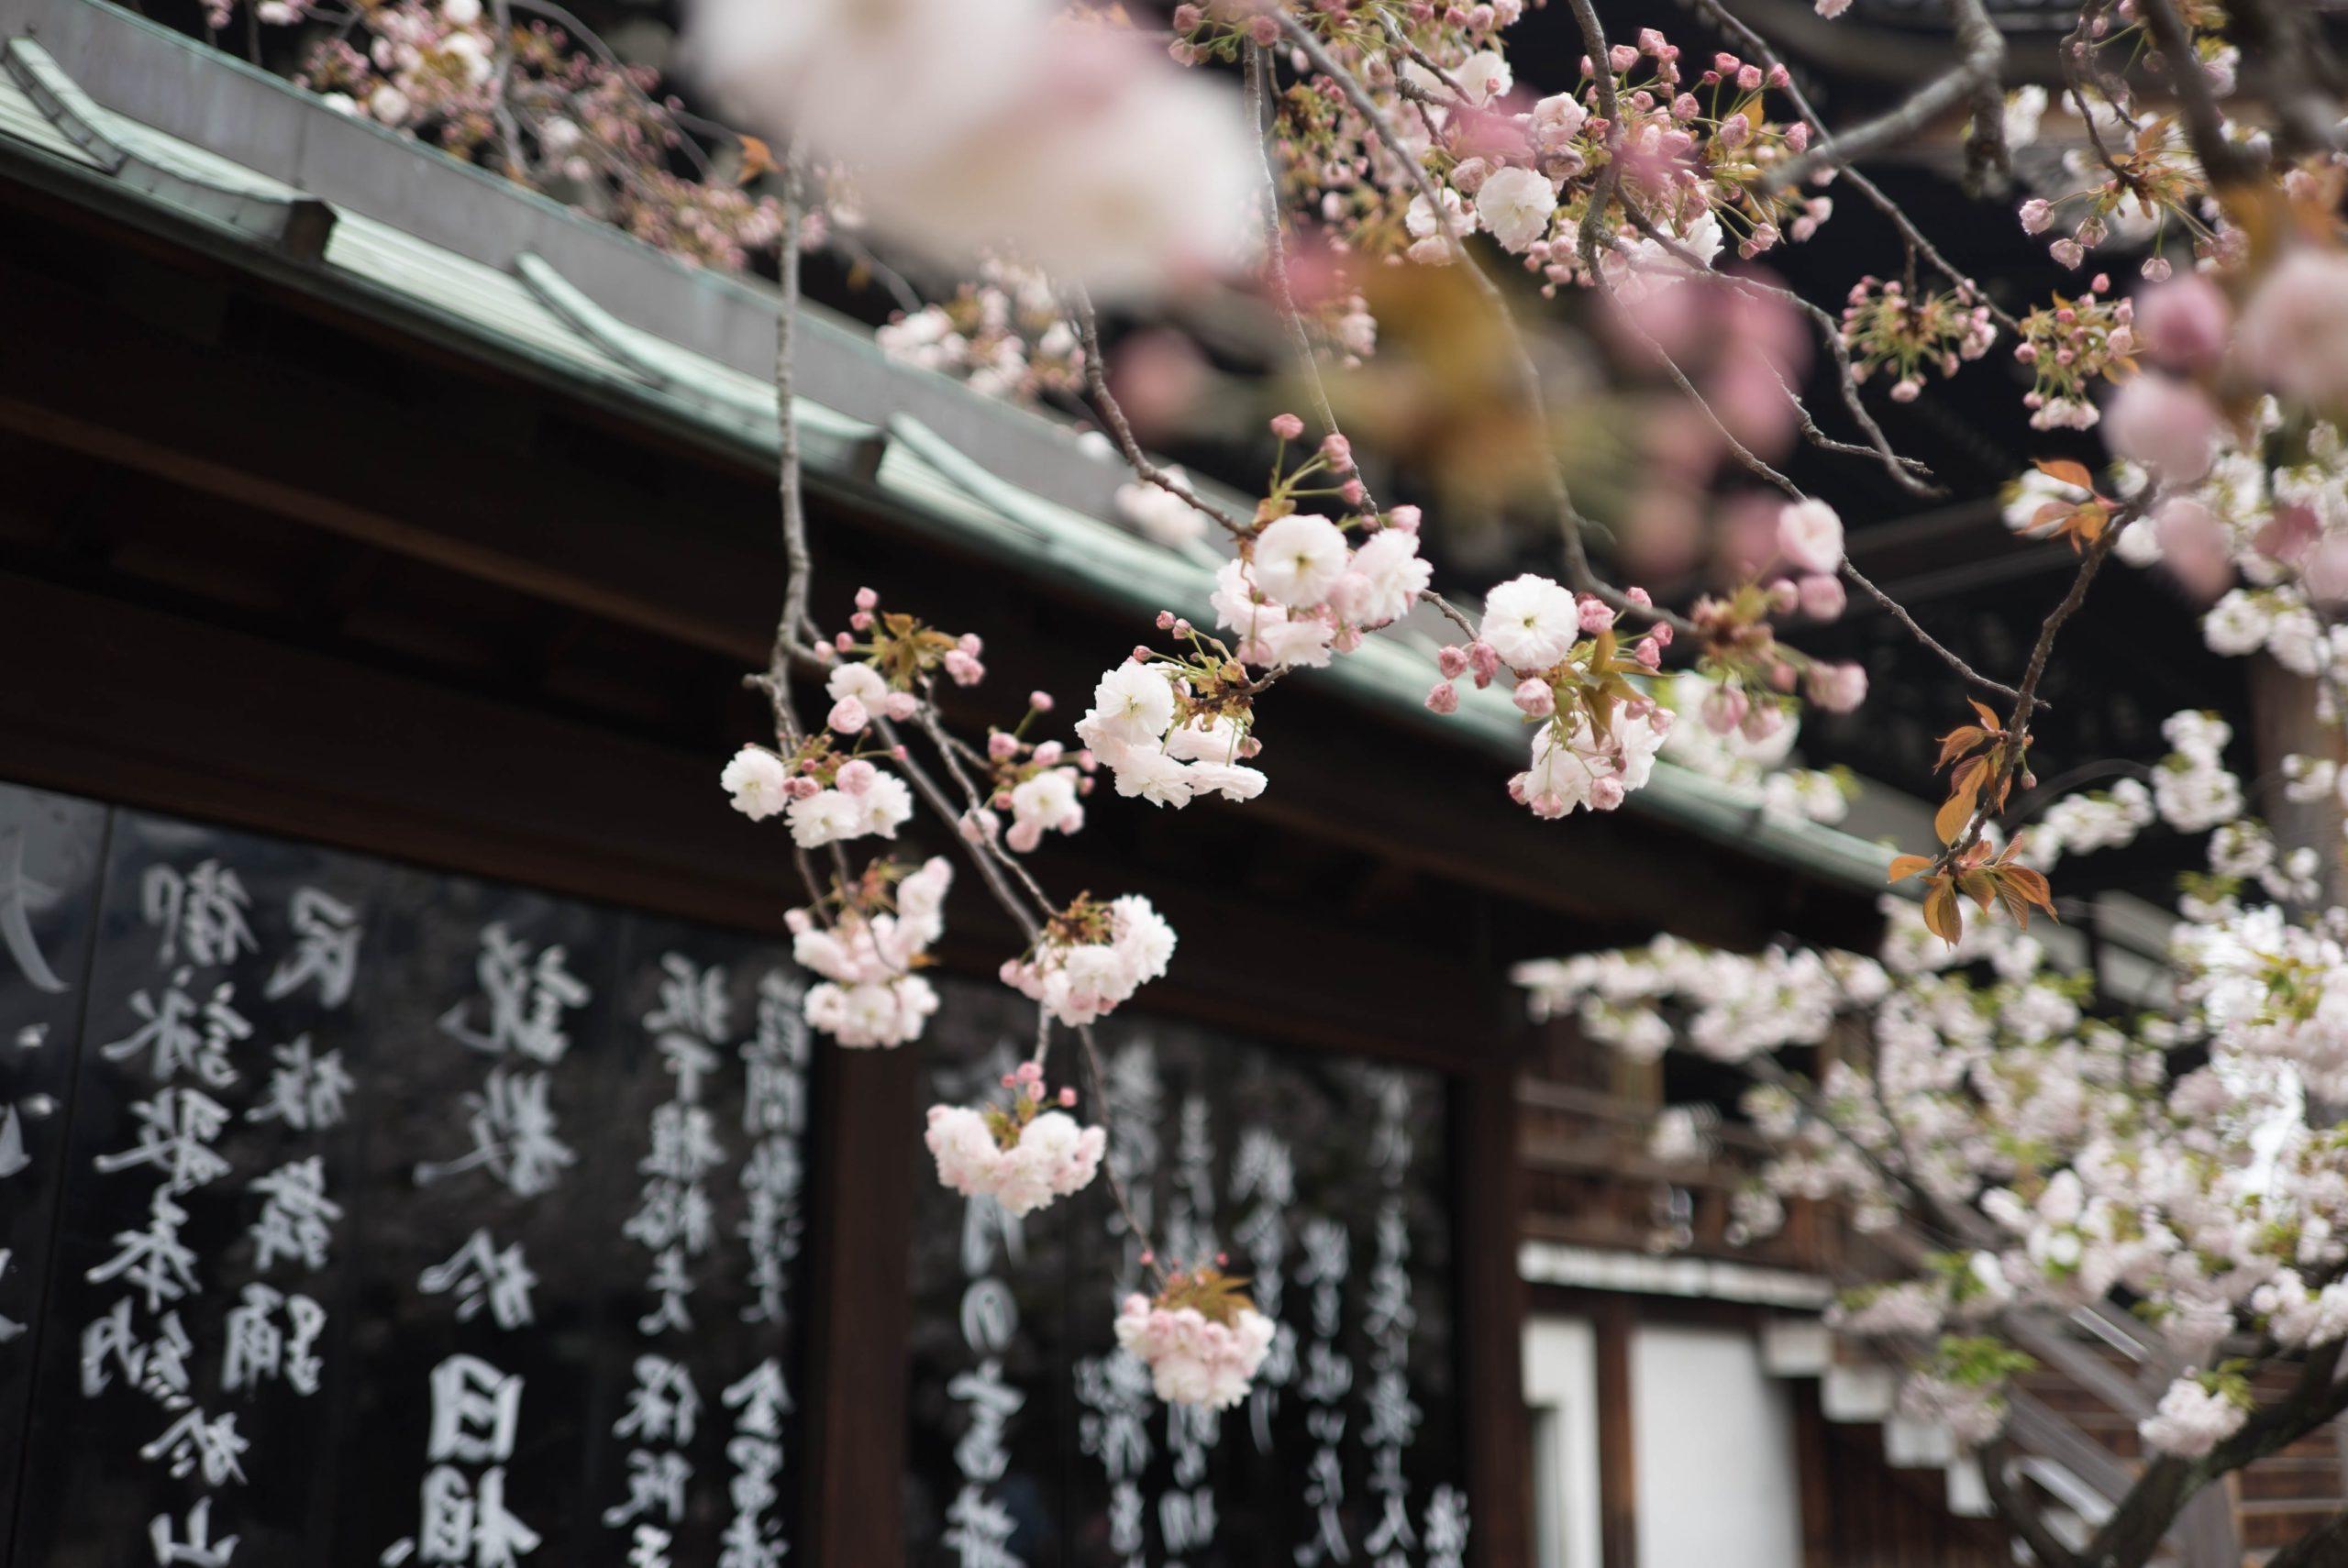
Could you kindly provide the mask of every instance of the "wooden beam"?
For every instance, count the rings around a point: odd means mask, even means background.
[[[120,314],[41,274],[0,261],[0,428],[577,608],[749,663],[763,662],[766,625],[781,591],[781,555],[764,531],[732,541],[712,535],[685,495],[635,490],[595,475],[571,472],[415,407],[233,344],[209,348]],[[334,411],[325,428],[341,438],[322,438],[319,410]]]

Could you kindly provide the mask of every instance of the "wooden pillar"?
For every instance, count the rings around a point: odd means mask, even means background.
[[[1465,1460],[1471,1516],[1470,1561],[1480,1568],[1527,1568],[1531,1561],[1531,1426],[1523,1397],[1522,1353],[1525,1298],[1516,1258],[1523,1207],[1513,1059],[1479,1066],[1458,1081],[1459,1110],[1456,1120],[1462,1373],[1467,1398]]]
[[[1634,1322],[1631,1298],[1617,1294],[1601,1297],[1593,1316],[1599,1427],[1602,1568],[1638,1568],[1636,1478],[1630,1338]],[[1699,1478],[1690,1477],[1690,1486],[1700,1485]]]
[[[803,1381],[805,1510],[801,1533],[812,1545],[800,1559],[814,1563],[898,1568],[907,1560],[903,1521],[909,1355],[912,1334],[911,1253],[916,1167],[906,1134],[918,1124],[916,1050],[850,1051],[826,1047],[816,1054],[817,1167],[813,1174],[813,1251]]]

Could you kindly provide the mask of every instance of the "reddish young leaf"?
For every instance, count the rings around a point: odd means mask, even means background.
[[[2032,464],[2039,471],[2058,481],[2094,493],[2094,477],[2085,466],[2073,459],[2039,459]]]
[[[1954,844],[1973,818],[1977,805],[1977,788],[1961,788],[1951,794],[1936,812],[1934,819],[1934,831],[1944,844]]]
[[[1928,929],[1953,947],[1962,938],[1963,918],[1953,882],[1945,878],[1935,878],[1923,904],[1923,917]]]

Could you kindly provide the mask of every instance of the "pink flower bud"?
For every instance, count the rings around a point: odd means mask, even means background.
[[[988,756],[995,761],[1007,761],[1017,756],[1020,749],[1020,743],[1014,735],[1000,730],[990,731],[987,745]]]
[[[962,648],[958,647],[946,654],[943,663],[945,670],[957,685],[966,687],[974,686],[983,679],[985,670],[980,660]]]
[[[1064,1108],[1073,1108],[1077,1102],[1077,1093],[1074,1088],[1064,1087],[1058,1092],[1058,1103]]]
[[[1846,592],[1839,578],[1822,574],[1812,574],[1800,579],[1798,586],[1801,611],[1807,615],[1819,621],[1832,621],[1839,618],[1846,607]]]
[[[919,710],[919,701],[912,692],[892,690],[883,699],[883,712],[892,722],[902,722],[911,719]]]
[[[2225,348],[2231,323],[2231,308],[2223,293],[2207,277],[2195,273],[2147,291],[2140,297],[2137,326],[2149,355],[2164,365],[2181,370],[2194,370],[2214,364]]]
[[[1332,468],[1341,470],[1349,469],[1354,466],[1349,440],[1341,434],[1333,432],[1323,439],[1320,448],[1320,455]]]
[[[1700,715],[1706,729],[1716,734],[1726,735],[1739,727],[1750,705],[1744,692],[1737,687],[1722,687],[1716,689],[1705,698],[1700,710]]]
[[[854,601],[856,609],[859,612],[870,612],[877,608],[879,601],[877,592],[869,587],[861,587],[855,592]]]
[[[1527,678],[1517,686],[1512,698],[1519,710],[1530,717],[1545,718],[1554,713],[1556,709],[1555,692],[1548,684],[1535,678]]]
[[[1028,704],[1031,710],[1038,713],[1047,713],[1053,711],[1055,704],[1055,700],[1049,692],[1040,690],[1031,691],[1028,697]]]
[[[874,624],[874,617],[869,612],[857,611],[849,617],[849,624],[851,629],[858,632],[869,631]]]
[[[2192,484],[2208,473],[2215,455],[2220,415],[2207,395],[2197,386],[2157,373],[2134,376],[2123,384],[2105,411],[2104,434],[2107,446],[2117,455],[2143,464],[2165,483]]]
[[[1644,608],[1652,606],[1653,601],[1649,593],[1644,588],[1634,586],[1625,591],[1624,597],[1632,604]]]
[[[1065,749],[1061,741],[1050,740],[1037,744],[1034,751],[1034,759],[1041,767],[1048,767],[1058,765],[1064,754]]]
[[[1487,682],[1495,676],[1501,667],[1501,659],[1497,651],[1488,643],[1479,639],[1470,645],[1468,650],[1469,667],[1480,683]]]
[[[1592,808],[1599,811],[1613,811],[1621,806],[1627,793],[1623,778],[1615,775],[1609,775],[1593,780],[1590,786],[1589,798]]]
[[[1340,488],[1340,495],[1348,506],[1358,507],[1365,502],[1367,496],[1366,488],[1358,479],[1349,479]]]
[[[869,714],[861,701],[852,695],[842,699],[832,708],[827,717],[827,725],[831,730],[845,734],[858,734],[869,724]]]
[[[1613,625],[1617,618],[1613,609],[1594,595],[1581,597],[1578,603],[1578,624],[1584,633],[1593,635],[1606,630]]]
[[[1634,646],[1634,655],[1638,661],[1651,670],[1660,667],[1662,649],[1651,635],[1640,640]]]
[[[1438,652],[1437,662],[1442,674],[1447,679],[1456,679],[1467,671],[1470,660],[1467,650],[1456,645],[1443,646]]]
[[[878,777],[878,771],[869,761],[858,758],[848,762],[840,768],[836,779],[836,787],[844,794],[853,797],[860,797],[868,792]]]
[[[1866,695],[1867,680],[1864,668],[1855,663],[1814,665],[1810,675],[1809,685],[1811,701],[1829,712],[1851,712],[1862,704]]]
[[[1270,429],[1275,436],[1284,441],[1298,439],[1303,433],[1304,425],[1301,417],[1291,413],[1280,413],[1270,420]]]
[[[1422,509],[1415,505],[1405,504],[1393,507],[1387,515],[1388,526],[1399,532],[1413,536],[1420,531],[1423,518]]]
[[[1460,699],[1456,688],[1449,680],[1438,682],[1430,689],[1424,700],[1424,705],[1433,712],[1446,715],[1456,712]]]

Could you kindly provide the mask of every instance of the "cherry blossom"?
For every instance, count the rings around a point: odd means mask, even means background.
[[[1233,1408],[1244,1399],[1275,1338],[1275,1326],[1216,1270],[1205,1267],[1190,1274],[1173,1274],[1157,1299],[1137,1294],[1126,1297],[1113,1323],[1119,1347],[1148,1365],[1156,1395],[1166,1402],[1218,1410]]]
[[[991,1198],[1013,1217],[1022,1217],[1089,1186],[1098,1173],[1108,1134],[1100,1127],[1081,1127],[1061,1110],[1042,1110],[1046,1096],[1041,1065],[1031,1060],[1003,1078],[1003,1088],[1013,1090],[1008,1107],[932,1107],[927,1115],[926,1144],[936,1160],[940,1183],[970,1198]],[[1058,1103],[1073,1105],[1073,1091],[1062,1090]]]
[[[881,861],[867,870],[858,886],[838,895],[836,910],[797,908],[787,916],[795,960],[824,979],[809,989],[803,1006],[809,1023],[847,1047],[897,1046],[917,1038],[939,1002],[934,988],[915,971],[944,928],[942,906],[954,875],[950,862],[934,857],[908,875]]]
[[[1004,963],[1001,977],[1062,1023],[1076,1028],[1094,1022],[1131,998],[1141,986],[1166,974],[1176,944],[1175,933],[1144,897],[1127,894],[1104,904],[1081,896],[1054,918],[1050,928],[1026,955]]]

